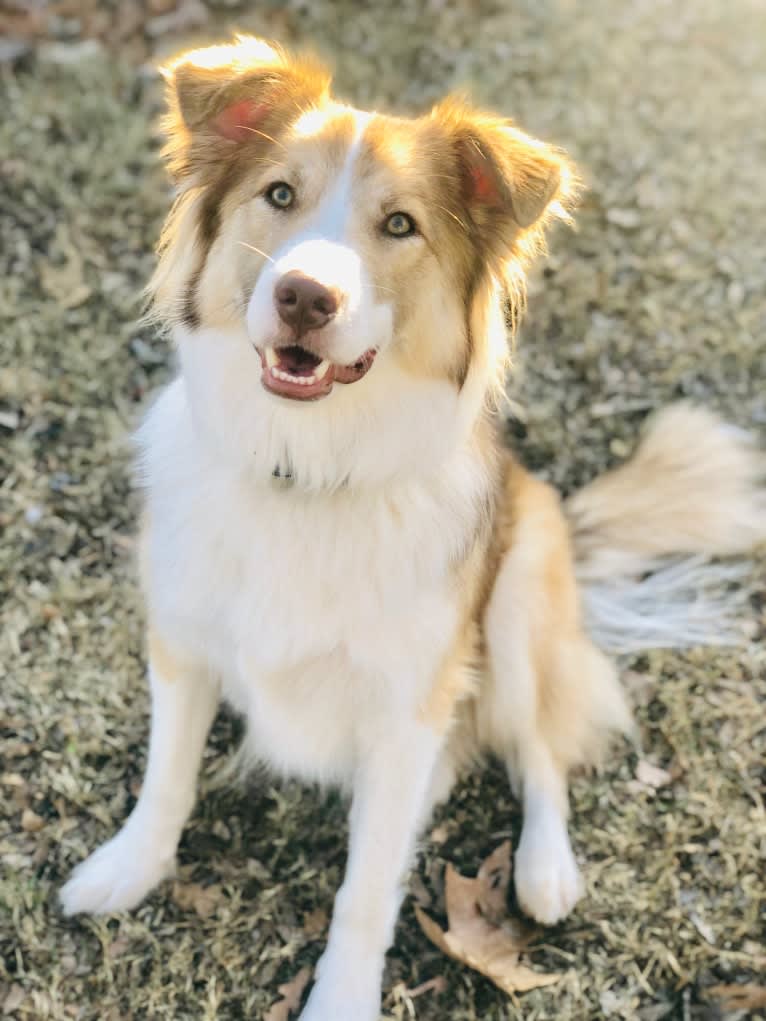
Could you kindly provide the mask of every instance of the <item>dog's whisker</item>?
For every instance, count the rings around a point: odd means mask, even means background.
[[[438,203],[435,203],[435,206],[440,209],[448,215],[458,223],[462,227],[460,228],[466,229],[466,223],[462,220],[454,213],[446,207]]]
[[[256,246],[241,240],[237,242],[237,243],[255,252],[263,257],[269,261],[273,263],[275,261],[272,256],[262,250]]]
[[[272,136],[260,130],[248,125],[241,125],[240,127],[245,130],[249,131],[260,136],[278,146],[286,150],[287,147]]]

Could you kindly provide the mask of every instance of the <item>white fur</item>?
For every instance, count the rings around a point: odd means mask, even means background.
[[[387,352],[381,353],[367,376],[350,386],[339,385],[320,404],[291,402],[267,393],[260,385],[260,361],[245,330],[187,332],[177,330],[184,376],[172,401],[181,401],[188,424],[196,426],[196,437],[187,441],[202,448],[193,456],[205,456],[230,470],[226,476],[271,485],[275,468],[291,473],[295,490],[321,492],[335,489],[374,490],[387,483],[418,482],[454,457],[456,449],[465,444],[481,403],[477,387],[466,385],[460,395],[448,381],[416,379],[401,370]],[[141,444],[157,459],[168,448],[161,424],[153,425],[151,417],[142,433]],[[168,450],[165,459],[174,462],[176,452]]]
[[[131,907],[172,870],[178,840],[194,799],[197,767],[220,694],[247,717],[250,752],[279,772],[342,786],[352,791],[351,838],[346,877],[336,899],[329,941],[302,1021],[376,1021],[380,1000],[380,979],[418,829],[455,774],[448,732],[426,722],[425,705],[466,613],[454,568],[475,540],[494,487],[488,458],[476,452],[475,426],[486,408],[503,327],[499,294],[481,321],[485,336],[462,388],[435,373],[406,372],[391,350],[393,313],[346,233],[355,145],[345,167],[309,223],[277,251],[261,273],[249,300],[246,325],[177,332],[182,372],[154,404],[139,435],[147,515],[145,582],[150,627],[185,668],[164,677],[162,663],[151,662],[152,730],[146,776],[139,802],[121,832],[77,869],[61,895],[66,912],[106,912]],[[521,903],[537,919],[553,923],[571,910],[582,888],[566,829],[566,768],[540,734],[529,632],[545,616],[527,595],[536,584],[547,538],[543,527],[506,559],[488,610],[486,630],[492,669],[483,694],[483,738],[513,766],[526,811],[515,879]],[[378,352],[373,368],[357,383],[337,386],[318,404],[298,404],[264,392],[256,347],[268,346],[280,328],[274,308],[274,286],[282,273],[298,268],[343,292],[343,309],[327,328],[325,357],[348,365],[373,346]],[[589,646],[577,650],[589,676],[577,679],[588,715],[582,732],[623,723],[624,706],[609,665]],[[454,293],[424,293],[435,337],[462,338],[463,323]],[[585,520],[610,512],[611,501],[595,499],[580,506]],[[609,557],[615,550],[604,542],[595,550]],[[726,526],[726,507],[715,523]]]
[[[171,680],[158,676],[155,667],[150,667],[152,702],[152,729],[146,774],[138,802],[121,831],[78,867],[61,892],[62,907],[67,914],[82,912],[106,913],[134,908],[156,884],[173,873],[177,846],[183,827],[194,804],[197,772],[219,697],[218,687],[205,669],[191,671],[184,678]]]
[[[627,462],[594,480],[567,501],[566,510],[572,525],[578,556],[577,573],[589,628],[599,646],[614,653],[630,653],[653,647],[681,648],[702,644],[730,644],[743,640],[738,620],[747,598],[741,584],[750,570],[747,564],[719,562],[713,558],[746,552],[766,539],[766,460],[749,434],[722,421],[711,410],[680,402],[650,417],[637,450]]]
[[[392,311],[388,296],[376,291],[360,254],[348,239],[348,224],[354,209],[352,198],[353,176],[362,136],[371,117],[358,115],[356,137],[350,147],[337,181],[322,199],[304,227],[275,252],[259,276],[248,305],[247,316],[248,331],[253,345],[262,350],[271,345],[284,328],[276,311],[274,293],[280,279],[289,272],[298,271],[333,289],[342,296],[338,313],[322,331],[322,356],[339,365],[353,364],[370,348],[381,349],[392,341]]]
[[[583,581],[581,589],[588,628],[598,646],[614,654],[631,654],[650,648],[671,648],[680,649],[701,645],[737,645],[744,639],[740,617],[747,604],[747,589],[742,584],[751,570],[748,564],[715,562],[703,556],[645,564],[648,573],[635,577],[616,577],[600,582]]]

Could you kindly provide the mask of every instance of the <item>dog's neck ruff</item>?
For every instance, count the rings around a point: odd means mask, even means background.
[[[441,470],[468,440],[486,404],[486,392],[479,377],[459,391],[449,381],[419,377],[406,371],[390,351],[381,351],[365,378],[350,386],[341,386],[324,401],[304,403],[284,400],[262,389],[260,360],[244,329],[205,329],[176,331],[182,371],[182,390],[191,415],[191,424],[215,466],[229,465],[235,476],[250,484],[315,494],[354,490],[374,491],[418,480]]]

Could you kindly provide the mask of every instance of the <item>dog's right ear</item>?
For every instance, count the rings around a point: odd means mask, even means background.
[[[177,178],[202,177],[206,169],[217,166],[246,147],[248,154],[273,142],[273,135],[307,109],[320,105],[329,95],[330,76],[322,66],[307,57],[295,58],[284,51],[255,37],[237,36],[233,44],[208,47],[182,54],[161,69],[167,84],[168,113],[164,125],[168,140],[165,151],[171,173]]]

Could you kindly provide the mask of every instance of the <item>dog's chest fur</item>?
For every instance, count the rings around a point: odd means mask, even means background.
[[[152,442],[147,458],[149,527],[146,536],[151,618],[164,635],[188,649],[191,635],[196,653],[220,678],[226,698],[247,716],[255,752],[279,770],[322,780],[342,781],[349,778],[357,753],[395,715],[425,702],[464,611],[458,570],[486,513],[487,473],[475,450],[467,448],[439,470],[402,484],[368,491],[310,495],[275,481],[274,486],[254,484],[245,466],[222,464],[199,441],[190,420],[182,383],[176,382],[156,405],[148,424]]]

